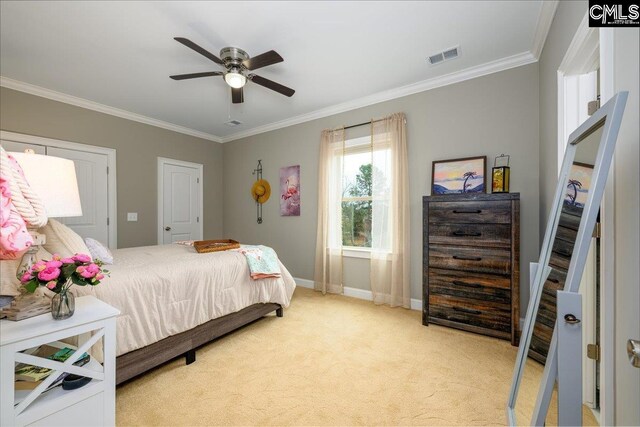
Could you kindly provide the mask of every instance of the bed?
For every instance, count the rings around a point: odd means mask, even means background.
[[[191,246],[173,244],[114,250],[114,265],[104,265],[111,273],[98,287],[73,287],[77,296],[92,295],[119,309],[121,313],[117,320],[117,356],[116,384],[121,383],[178,356],[185,355],[188,364],[195,360],[195,348],[275,311],[280,318],[289,304],[295,287],[295,280],[280,262],[282,277],[251,281],[245,256],[238,252],[230,251],[198,254]]]

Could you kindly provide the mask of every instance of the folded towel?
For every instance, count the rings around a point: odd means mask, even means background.
[[[251,279],[255,280],[267,278],[277,278],[281,277],[281,272],[276,252],[272,248],[260,245],[261,246],[253,246],[243,245],[239,248],[234,250],[242,253],[245,257],[249,267]]]

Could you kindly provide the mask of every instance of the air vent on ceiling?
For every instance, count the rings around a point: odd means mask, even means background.
[[[459,55],[459,46],[454,47],[430,56],[428,57],[428,61],[431,65],[435,65],[449,60],[457,58]]]
[[[428,60],[430,64],[434,65],[444,61],[444,58],[442,53],[438,53],[438,54],[431,56],[429,56]]]
[[[225,124],[229,126],[234,127],[239,125],[243,123],[237,120],[231,120],[225,123]]]

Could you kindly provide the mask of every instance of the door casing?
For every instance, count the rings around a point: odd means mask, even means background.
[[[610,168],[601,203],[600,287],[600,393],[600,425],[615,425],[615,332],[615,292],[615,260],[614,256],[615,240],[614,212],[615,201],[614,197],[615,181],[615,155],[611,161]],[[598,50],[597,55],[600,66],[600,88],[601,104],[605,104],[614,94],[614,49],[612,28],[590,29],[588,22],[588,13],[586,13],[579,26],[558,70],[558,153],[564,152],[564,81],[565,71],[577,62],[585,63],[593,59],[593,51],[587,48],[594,31],[598,31]]]

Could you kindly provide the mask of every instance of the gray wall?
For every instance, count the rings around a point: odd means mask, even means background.
[[[528,300],[528,262],[538,259],[539,148],[538,64],[532,64],[448,86],[250,137],[224,144],[224,220],[226,236],[249,243],[261,243],[274,247],[285,264],[296,278],[313,279],[317,218],[318,158],[321,129],[358,123],[402,111],[407,117],[411,211],[411,266],[412,298],[421,298],[422,244],[422,196],[430,194],[431,162],[435,160],[487,154],[489,170],[494,157],[502,153],[511,154],[512,192],[521,192],[521,258],[522,262],[521,299],[523,309]],[[277,188],[264,206],[264,224],[256,224],[255,204],[248,195],[253,178],[251,172],[262,158],[265,178],[277,187],[279,167],[301,164],[301,185],[302,209],[300,217],[280,217]],[[368,260],[345,259],[344,280],[346,286],[369,289]],[[367,127],[356,130],[360,134],[367,131]],[[355,132],[347,136],[359,136]]]
[[[558,170],[557,115],[557,72],[560,65],[582,19],[588,8],[588,1],[560,1],[555,16],[544,46],[539,62],[539,78],[540,138],[539,149],[540,175],[540,202],[539,206],[540,224],[540,242],[542,242],[550,209],[557,184]]]
[[[204,164],[204,238],[215,238],[222,235],[222,146],[217,143],[55,101],[0,87],[0,129],[15,132],[117,149],[117,165],[118,247],[127,247],[157,244],[157,157],[165,157]],[[126,212],[138,212],[138,222],[126,222]]]

